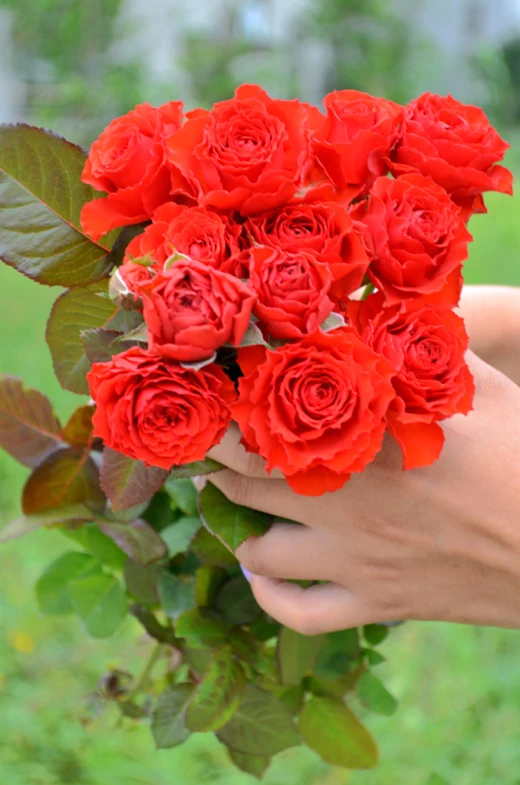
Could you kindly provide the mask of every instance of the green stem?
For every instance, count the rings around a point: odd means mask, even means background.
[[[162,653],[163,649],[163,643],[157,643],[154,647],[150,656],[143,670],[137,679],[133,687],[126,697],[126,701],[131,702],[141,691],[145,685]]]
[[[361,300],[366,300],[374,291],[374,286],[370,281],[365,287],[365,288],[361,297]]]
[[[161,654],[164,647],[163,643],[156,643],[150,656],[131,690],[124,699],[124,703],[132,703],[133,701],[142,690],[146,684]],[[115,724],[115,728],[119,728],[123,725],[124,716],[122,713]]]

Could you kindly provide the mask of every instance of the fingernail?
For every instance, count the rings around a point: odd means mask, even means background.
[[[251,580],[251,574],[241,563],[240,565],[241,569],[244,576],[248,581],[249,583]]]
[[[203,476],[195,476],[191,478],[194,486],[199,492],[202,491],[207,483],[207,477]]]

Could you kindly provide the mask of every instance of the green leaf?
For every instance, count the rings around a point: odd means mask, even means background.
[[[82,286],[105,277],[113,266],[109,248],[95,243],[82,232],[80,224],[81,207],[96,196],[96,192],[80,180],[86,157],[83,150],[60,137],[44,130],[20,124],[16,126],[1,126],[0,131],[0,258],[6,263],[39,283],[62,286]]]
[[[305,687],[301,682],[300,684],[290,687],[278,695],[279,698],[289,710],[293,716],[298,715],[301,710],[305,695]]]
[[[267,641],[277,636],[279,633],[281,626],[279,623],[263,615],[256,619],[251,623],[250,628],[251,634],[259,641]]]
[[[145,503],[147,508],[138,516],[141,517],[153,526],[157,531],[161,532],[171,524],[175,520],[175,515],[171,509],[169,496],[164,492],[160,491],[154,495],[149,503]],[[120,512],[117,518],[121,517]],[[126,515],[126,510],[124,514]]]
[[[197,515],[197,492],[191,480],[189,479],[172,479],[170,475],[166,480],[164,484],[165,489],[171,498],[174,504],[174,509],[178,509],[188,516],[193,516]]]
[[[8,524],[5,528],[0,531],[0,543],[20,538],[33,531],[45,526],[50,526],[56,524],[72,522],[81,522],[92,520],[94,515],[85,505],[81,504],[72,505],[31,515],[23,515],[14,521]]]
[[[243,628],[239,627],[235,627],[227,630],[227,637],[232,646],[237,657],[241,660],[243,665],[246,662],[252,665],[256,665],[260,656],[264,653],[254,635],[251,631],[247,631]]]
[[[212,605],[219,590],[227,577],[225,570],[217,567],[203,566],[197,570],[195,577],[195,599],[198,606],[203,607],[207,607]]]
[[[101,512],[107,503],[100,486],[98,469],[87,453],[73,448],[68,448],[52,453],[37,467],[33,470],[24,487],[22,497],[22,507],[25,514],[33,514],[79,503]]]
[[[230,623],[234,625],[246,624],[254,620],[260,614],[261,610],[256,601],[247,580],[243,576],[238,576],[225,584],[219,592],[216,599],[216,606],[226,620]]]
[[[341,698],[347,693],[353,691],[356,687],[359,679],[365,671],[365,665],[363,664],[345,675],[334,679],[325,679],[312,674],[306,682],[309,690],[315,695],[322,697],[330,697]]]
[[[331,633],[327,635],[327,640],[317,660],[315,669],[317,675],[326,679],[334,679],[343,676],[351,668],[351,663],[360,656],[359,635],[357,628],[352,628],[347,630]]]
[[[370,666],[376,666],[386,661],[385,657],[384,657],[377,651],[373,649],[363,649],[362,652]]]
[[[83,621],[87,631],[93,638],[106,638],[111,636],[121,624],[127,612],[127,603],[125,594],[120,582],[113,576],[100,574],[73,581],[69,586],[69,595],[74,611]]]
[[[272,694],[252,686],[246,686],[242,701],[230,721],[218,732],[217,736],[222,742],[235,751],[248,755],[257,755],[268,757],[288,748],[298,745],[300,740],[289,710]]]
[[[86,329],[104,327],[116,313],[117,307],[108,298],[99,295],[106,291],[106,284],[95,283],[83,288],[70,290],[61,295],[54,304],[47,325],[46,338],[52,357],[54,370],[59,382],[64,389],[81,394],[88,394],[89,390],[86,375],[90,368],[90,363],[85,353],[80,333]]]
[[[123,716],[133,719],[143,719],[147,717],[148,713],[142,708],[134,702],[124,701],[118,703],[118,706]]]
[[[166,528],[161,531],[161,536],[167,546],[171,558],[187,550],[190,542],[201,525],[201,520],[197,517],[190,517],[184,516]]]
[[[281,683],[285,685],[298,685],[301,681],[314,666],[317,658],[326,641],[326,635],[304,636],[284,626],[280,632],[277,644],[277,658],[280,674]]]
[[[397,710],[398,706],[398,702],[386,689],[379,679],[369,671],[365,671],[357,683],[357,694],[360,701],[366,708],[376,713],[388,716],[393,715]]]
[[[189,738],[190,732],[185,723],[185,712],[195,687],[193,684],[184,683],[174,685],[168,688],[160,695],[156,706],[152,714],[151,730],[157,749],[172,748],[181,744]]]
[[[130,559],[127,559],[124,567],[124,577],[128,592],[135,600],[141,604],[149,606],[158,605],[160,601],[158,587],[160,577],[163,571],[163,565],[156,563],[147,567],[144,567]]]
[[[214,613],[207,609],[194,608],[183,613],[178,617],[175,628],[177,636],[184,639],[189,647],[193,649],[214,649],[224,643],[226,639],[226,630],[222,623]]]
[[[167,547],[157,532],[143,520],[138,519],[127,523],[107,522],[100,522],[99,527],[104,534],[116,543],[118,547],[134,561],[146,567],[151,564],[162,559],[167,556]]]
[[[214,650],[197,648],[191,648],[186,645],[183,649],[183,660],[196,675],[198,679],[207,671],[213,656]]]
[[[208,482],[199,495],[199,510],[203,521],[211,533],[218,537],[222,543],[234,552],[246,540],[252,536],[262,536],[269,528],[272,521],[271,517],[263,513],[235,504],[227,499],[221,491]]]
[[[82,544],[84,548],[96,558],[100,562],[114,569],[123,569],[126,560],[126,556],[114,542],[101,531],[98,525],[94,524],[89,524],[82,527],[83,533]]]
[[[162,485],[167,474],[166,470],[156,467],[147,467],[143,462],[135,460],[113,450],[104,448],[101,472],[101,486],[111,502],[112,509],[117,512],[148,501]]]
[[[372,624],[363,626],[363,635],[366,641],[372,646],[376,646],[384,641],[389,636],[389,630],[387,626],[376,624]]]
[[[201,527],[190,543],[190,549],[201,561],[210,566],[221,567],[227,569],[238,566],[237,558],[221,543],[219,539],[209,532],[207,528]]]
[[[53,411],[49,400],[38,391],[24,387],[23,382],[16,377],[0,374],[0,446],[22,464],[31,468],[35,467],[50,453],[63,445],[63,441],[60,423]]]
[[[161,604],[165,613],[171,618],[175,620],[186,611],[195,607],[195,603],[194,582],[193,578],[179,575],[175,575],[165,570],[160,577],[158,587]]]
[[[238,707],[245,688],[245,674],[239,663],[234,657],[230,646],[224,646],[215,653],[208,669],[189,702],[186,712],[186,725],[190,730],[204,732],[215,731],[223,727],[231,718]]]
[[[69,596],[69,585],[75,580],[94,574],[101,574],[101,565],[92,556],[82,553],[72,551],[62,555],[47,568],[38,580],[35,587],[37,600],[42,613],[49,615],[66,615],[74,612]]]
[[[207,457],[206,459],[178,466],[172,468],[169,475],[169,479],[172,480],[202,476],[216,472],[224,468],[223,465]]]
[[[270,758],[268,757],[245,755],[228,748],[228,752],[231,760],[239,769],[252,776],[261,780],[270,764]]]
[[[320,755],[323,760],[332,765],[352,769],[370,769],[378,764],[378,750],[373,738],[351,711],[342,701],[334,698],[325,698],[313,697],[303,708],[300,719],[300,731],[303,739],[308,746]]]

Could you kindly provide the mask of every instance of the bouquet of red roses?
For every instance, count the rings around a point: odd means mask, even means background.
[[[473,381],[464,359],[468,341],[462,320],[453,312],[460,298],[463,265],[471,238],[466,225],[471,213],[485,210],[482,195],[487,190],[511,191],[511,174],[497,163],[508,148],[479,109],[427,94],[405,107],[353,91],[335,92],[325,98],[326,114],[298,101],[272,100],[259,86],[238,87],[235,98],[216,105],[211,111],[196,110],[183,117],[179,103],[155,109],[145,105],[112,122],[92,147],[82,179],[108,195],[83,206],[82,227],[95,241],[114,228],[151,221],[127,246],[124,262],[113,275],[110,294],[120,306],[141,312],[145,323],[130,334],[135,344],[123,351],[117,341],[112,359],[94,364],[87,378],[96,407],[93,432],[111,449],[162,469],[203,460],[233,420],[238,422],[246,449],[264,457],[268,470],[279,469],[296,493],[314,495],[336,490],[377,456],[386,430],[399,442],[407,469],[430,464],[440,455],[444,437],[439,421],[472,409]],[[361,302],[353,296],[363,286]]]
[[[198,495],[190,478],[221,469],[207,454],[234,420],[247,450],[260,456],[300,494],[317,495],[336,490],[376,458],[387,430],[402,449],[404,470],[429,465],[439,457],[444,439],[440,421],[471,409],[475,385],[464,359],[469,339],[457,312],[470,236],[467,225],[472,213],[485,212],[485,191],[512,192],[512,175],[500,163],[508,147],[478,108],[427,93],[405,107],[349,89],[326,96],[324,112],[298,101],[272,99],[259,87],[243,85],[231,100],[185,114],[177,101],[155,108],[145,103],[110,123],[88,153],[49,132],[23,125],[0,127],[0,258],[40,284],[64,287],[53,307],[45,332],[56,375],[64,389],[91,397],[62,426],[46,397],[9,375],[0,376],[0,445],[31,471],[22,493],[22,516],[0,533],[0,540],[16,538],[39,527],[57,526],[75,546],[47,568],[35,587],[42,613],[79,616],[90,636],[109,637],[131,613],[156,643],[141,677],[135,680],[117,667],[101,680],[94,700],[134,720],[149,718],[157,747],[176,747],[193,732],[215,732],[238,768],[260,777],[274,754],[303,741],[330,764],[366,769],[377,764],[376,743],[351,710],[352,699],[370,711],[391,715],[397,704],[372,671],[383,659],[376,648],[389,632],[380,624],[308,638],[278,624],[259,608],[232,552],[249,537],[264,533],[273,518],[231,502],[210,482]]]

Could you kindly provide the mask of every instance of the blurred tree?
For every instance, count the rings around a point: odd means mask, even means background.
[[[394,4],[385,0],[319,0],[314,11],[307,20],[306,31],[307,35],[327,41],[332,50],[324,86],[324,92],[346,88],[362,90],[400,102],[409,100],[413,91],[410,63],[416,46],[411,30],[402,15],[397,15],[393,9]]]
[[[515,37],[505,44],[502,50],[503,60],[508,72],[510,91],[508,96],[511,115],[511,120],[517,124],[520,120],[520,37]]]
[[[31,122],[49,126],[81,143],[89,143],[111,118],[128,110],[140,99],[140,70],[138,64],[119,65],[112,62],[110,49],[114,33],[114,26],[123,0],[85,0],[81,2],[60,0],[0,0],[0,6],[10,9],[13,15],[13,31],[16,69],[28,85],[27,115]]]
[[[518,90],[520,71],[520,48],[518,40],[514,40],[499,49],[491,46],[482,46],[470,60],[470,64],[476,77],[483,88],[483,93],[480,102],[493,123],[501,129],[508,128],[517,123],[520,118],[520,94]]]

